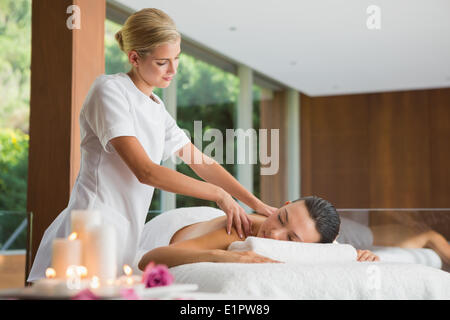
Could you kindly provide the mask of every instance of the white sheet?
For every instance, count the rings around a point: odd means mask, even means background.
[[[421,264],[439,269],[443,268],[442,267],[442,260],[436,252],[431,249],[425,248],[401,248],[397,247],[377,246],[373,246],[368,248],[370,250],[380,257],[380,260],[384,262],[416,263]]]
[[[258,254],[272,259],[277,261],[288,262],[298,262],[312,264],[322,263],[351,262],[356,261],[357,257],[356,249],[347,244],[333,244],[311,243],[304,243],[288,241],[282,241],[278,240],[254,237],[248,237],[243,241],[236,241],[230,244],[227,250],[236,251],[252,251]]]
[[[177,283],[195,283],[199,285],[199,290],[203,292],[209,292],[227,295],[247,296],[256,299],[392,299],[450,299],[450,274],[441,270],[418,264],[371,262],[358,262],[335,264],[320,264],[316,265],[296,263],[257,264],[215,263],[205,262],[178,266],[170,269]]]

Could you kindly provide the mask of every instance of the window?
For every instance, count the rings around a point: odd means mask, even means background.
[[[30,76],[31,54],[31,0],[1,0],[0,5],[0,160],[0,288],[9,288],[23,286],[25,274],[25,257],[28,221],[26,212],[28,167],[29,129]]]
[[[188,130],[193,142],[195,137],[194,133],[201,134],[198,138],[201,142],[201,146],[202,150],[213,141],[203,141],[203,135],[209,129],[219,129],[223,136],[225,144],[226,129],[231,129],[235,127],[235,106],[237,101],[239,90],[239,79],[234,75],[193,57],[189,55],[181,53],[177,77],[177,121],[180,128]],[[182,195],[177,195],[176,207],[203,206],[214,206],[215,202],[190,197]],[[222,159],[217,159],[230,174],[235,175],[235,166],[232,164],[226,164],[226,149],[224,144]],[[182,173],[195,178],[200,179],[185,163],[177,165],[177,170]],[[195,121],[201,121],[196,124]],[[198,132],[194,132],[196,128]],[[213,157],[217,155],[212,154]]]

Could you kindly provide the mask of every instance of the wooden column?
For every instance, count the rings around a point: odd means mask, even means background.
[[[283,205],[285,201],[289,200],[287,194],[286,185],[287,187],[287,179],[286,175],[287,169],[285,165],[287,154],[285,144],[287,131],[285,126],[286,104],[286,91],[274,91],[272,99],[261,100],[260,109],[260,129],[279,129],[279,169],[277,174],[273,175],[261,175],[260,179],[261,193],[261,200],[269,205],[279,207]],[[268,130],[268,150],[271,150],[270,130]]]
[[[79,112],[89,89],[96,77],[104,72],[104,27],[106,7],[105,0],[41,0],[32,2],[32,47],[31,70],[30,127],[29,164],[27,202],[27,210],[33,212],[31,260],[33,260],[45,230],[62,210],[67,206],[71,190],[78,174],[80,162],[80,143]],[[79,7],[79,30],[72,17],[76,17]],[[68,27],[68,18],[74,29]],[[33,261],[27,261],[27,265],[31,267]],[[27,277],[30,270],[26,270]]]

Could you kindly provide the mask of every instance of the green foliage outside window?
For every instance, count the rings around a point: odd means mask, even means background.
[[[21,131],[20,130],[4,129],[0,129],[0,208],[3,210],[22,211],[26,211],[26,193],[27,183],[28,161],[28,154],[29,136]]]

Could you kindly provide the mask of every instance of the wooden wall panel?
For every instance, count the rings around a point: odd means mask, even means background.
[[[23,286],[25,278],[25,272],[24,274],[26,259],[24,254],[13,254],[11,255],[0,255],[0,289],[7,289],[18,288]]]
[[[368,203],[369,195],[367,182],[368,178],[369,155],[368,136],[368,114],[367,97],[364,95],[311,98],[301,94],[301,135],[302,175],[302,196],[313,195],[322,197],[330,201],[337,207],[343,208],[360,207]]]
[[[278,207],[284,204],[288,199],[286,199],[286,169],[284,163],[286,163],[286,150],[284,142],[286,138],[285,126],[285,115],[286,91],[276,91],[273,95],[273,99],[262,100],[260,107],[260,127],[261,129],[279,129],[279,150],[280,154],[279,159],[279,170],[277,174],[273,175],[263,175],[260,177],[261,195],[261,200],[266,203],[273,206]],[[268,146],[268,150],[271,150],[270,137],[270,130],[269,130],[268,135],[269,141]]]
[[[396,208],[427,208],[431,206],[430,196],[431,192],[430,173],[431,165],[430,160],[431,156],[428,95],[426,91],[412,91],[410,92],[401,92],[374,94],[370,95],[369,103],[370,113],[370,136],[369,140],[370,148],[370,174],[368,186],[370,187],[370,201],[367,207]]]
[[[430,170],[432,190],[430,197],[432,206],[438,208],[450,207],[450,89],[439,89],[430,91],[429,95],[430,129],[430,150],[431,154],[430,165]]]

